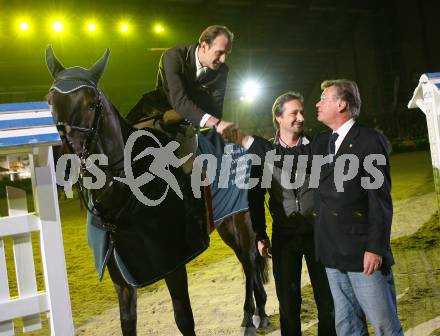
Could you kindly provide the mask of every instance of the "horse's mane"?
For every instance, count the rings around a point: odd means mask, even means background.
[[[127,139],[133,131],[134,129],[120,113],[116,106],[114,105],[104,92],[100,89],[99,89],[101,96],[101,102],[103,105],[103,109],[106,109],[117,116],[119,120],[119,122],[121,126],[121,131],[124,139]]]

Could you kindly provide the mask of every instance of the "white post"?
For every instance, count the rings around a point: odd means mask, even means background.
[[[41,222],[41,246],[45,283],[50,309],[50,320],[51,330],[53,335],[66,336],[74,335],[74,328],[72,318],[71,307],[64,254],[63,242],[61,228],[53,160],[52,147],[41,147],[39,148],[34,148],[34,155],[30,155],[34,169],[34,193],[35,207],[39,214]]]
[[[23,298],[37,295],[37,288],[35,268],[32,245],[31,234],[29,231],[28,232],[13,236],[13,246],[17,285],[19,297]],[[9,216],[16,216],[28,214],[26,195],[25,191],[10,186],[6,187]],[[41,329],[41,321],[39,313],[34,315],[26,316],[22,318],[23,324],[23,331],[28,332]]]
[[[5,253],[4,248],[4,242],[1,236],[0,239],[0,302],[8,302],[10,298],[7,270]],[[10,336],[14,335],[14,326],[13,321],[0,321],[0,336]]]

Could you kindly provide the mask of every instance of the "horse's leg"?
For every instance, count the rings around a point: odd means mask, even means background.
[[[266,314],[265,307],[267,299],[267,295],[263,285],[263,282],[258,272],[256,272],[254,282],[254,295],[256,303],[256,309],[254,317],[254,325],[258,328],[264,328],[268,327],[270,323],[268,315]]]
[[[123,336],[135,336],[136,334],[137,310],[136,312],[137,304],[137,290],[125,282],[119,270],[116,265],[113,257],[111,257],[107,265],[109,273],[114,285],[116,292],[118,296],[120,313],[120,320],[122,332]]]
[[[174,272],[168,275],[165,279],[172,301],[174,312],[175,321],[180,332],[185,336],[190,336],[195,335],[194,326],[194,320],[189,297],[187,274],[185,264],[177,268]]]
[[[254,280],[254,275],[256,271],[249,253],[253,247],[255,250],[255,234],[247,230],[243,230],[244,220],[246,214],[240,213],[242,214],[237,214],[225,220],[219,225],[217,229],[220,236],[225,243],[232,248],[242,265],[246,280],[245,290],[246,288],[244,307],[244,314],[241,326],[245,328],[245,335],[250,334],[254,328],[253,317],[255,310],[255,305],[253,296]]]
[[[250,238],[240,242],[240,246],[246,246],[246,253],[243,258],[248,259],[249,265],[250,263],[251,274],[253,278],[253,294],[255,299],[256,307],[254,318],[253,317],[254,325],[258,328],[266,328],[269,324],[269,319],[265,311],[265,307],[267,300],[267,295],[265,290],[263,284],[268,282],[268,270],[267,259],[259,255],[256,246],[256,237],[252,225],[250,214],[248,211],[240,217],[236,219],[236,226],[241,233],[240,237],[246,237]]]
[[[254,322],[257,328],[266,328],[269,324],[269,319],[265,311],[265,307],[267,300],[267,295],[263,285],[268,282],[268,270],[267,259],[259,255],[255,242],[255,236],[249,212],[243,214],[243,221],[240,226],[242,232],[248,232],[243,236],[250,237],[249,244],[249,252],[248,250],[249,261],[252,266],[253,286],[253,292],[256,304],[256,308]]]

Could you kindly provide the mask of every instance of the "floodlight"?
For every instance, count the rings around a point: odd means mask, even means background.
[[[121,31],[125,33],[128,32],[129,28],[128,24],[123,23],[123,24],[120,25],[120,27]]]
[[[24,32],[29,30],[29,23],[25,21],[21,21],[23,22],[20,22],[19,26],[20,30]]]
[[[242,91],[242,95],[239,100],[250,102],[252,102],[257,98],[261,91],[261,86],[259,85],[261,84],[256,81],[252,80],[247,80],[244,84],[241,91]]]
[[[53,24],[53,29],[54,31],[59,33],[63,31],[64,30],[64,26],[62,22],[60,21],[55,21]]]
[[[160,33],[164,32],[164,27],[162,25],[158,24],[157,23],[154,27],[154,30],[156,33]]]
[[[89,23],[87,27],[89,28],[87,29],[91,32],[94,32],[96,29],[96,25],[93,23]]]

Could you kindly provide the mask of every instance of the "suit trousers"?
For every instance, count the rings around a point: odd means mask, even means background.
[[[273,276],[274,275],[277,296],[279,301],[280,323],[282,335],[294,336],[301,335],[301,320],[300,316],[301,308],[301,282],[302,260],[304,255],[306,261],[318,311],[318,336],[335,335],[334,309],[333,302],[325,270],[321,263],[315,260],[313,235],[307,234],[304,235],[300,234],[281,232],[277,231],[275,222],[272,239]]]

